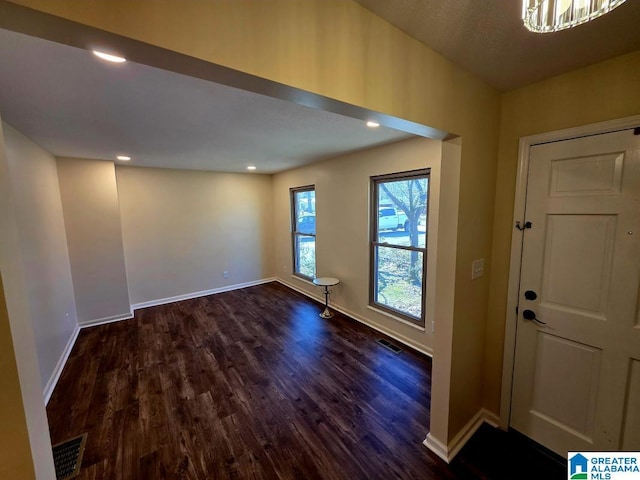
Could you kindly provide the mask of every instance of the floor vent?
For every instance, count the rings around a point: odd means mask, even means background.
[[[75,478],[79,473],[83,456],[87,434],[85,434],[53,446],[53,453],[56,476],[56,480],[65,480]]]
[[[401,352],[402,350],[397,346],[391,343],[384,339],[380,339],[376,341],[386,348],[397,354]]]

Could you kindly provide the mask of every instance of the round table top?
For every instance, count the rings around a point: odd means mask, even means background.
[[[339,280],[335,278],[331,277],[321,277],[313,279],[313,283],[318,286],[333,286],[338,284]]]

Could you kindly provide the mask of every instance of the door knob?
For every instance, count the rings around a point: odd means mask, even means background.
[[[535,300],[537,299],[537,295],[535,291],[529,290],[528,290],[524,292],[525,299],[530,300]]]
[[[534,311],[530,310],[524,310],[523,313],[523,318],[526,320],[532,320],[540,324],[546,325],[546,322],[544,322],[536,318],[536,315]]]

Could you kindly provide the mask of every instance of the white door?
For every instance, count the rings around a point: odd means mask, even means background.
[[[523,247],[512,400],[511,427],[564,456],[570,451],[640,450],[640,135],[625,131],[533,146],[530,152],[525,220],[532,225],[523,231]]]

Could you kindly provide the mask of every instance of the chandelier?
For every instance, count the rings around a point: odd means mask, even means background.
[[[523,0],[523,6],[522,17],[526,28],[533,32],[546,33],[567,29],[594,19],[607,13],[627,0]]]

